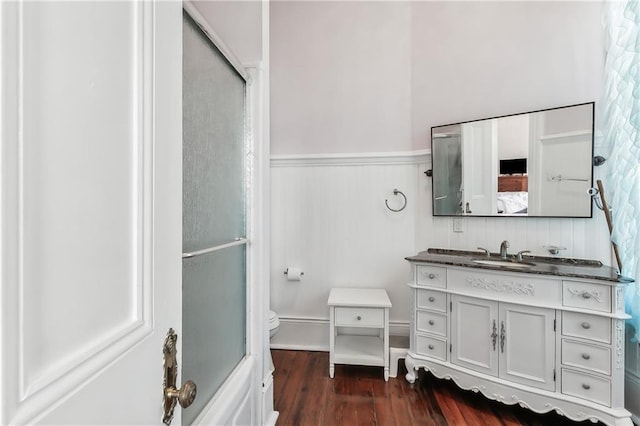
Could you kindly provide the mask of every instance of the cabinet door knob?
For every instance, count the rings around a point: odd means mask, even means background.
[[[432,296],[428,298],[429,302],[434,302],[435,300],[436,299]]]
[[[584,322],[581,324],[582,328],[587,329],[591,328],[590,327],[590,323],[586,322]]]
[[[361,316],[357,316],[357,318],[355,318],[359,321],[362,319]]]
[[[433,320],[429,320],[429,325],[434,325],[434,321]]]
[[[582,388],[586,390],[589,390],[590,389],[590,385],[585,383],[583,385],[582,383]]]
[[[428,345],[429,350],[433,350],[434,348],[435,347],[431,344]]]
[[[435,274],[431,273],[429,275],[428,273],[428,278],[431,279],[435,279]]]
[[[590,359],[590,355],[586,353],[583,353],[582,356],[583,359],[588,360]]]

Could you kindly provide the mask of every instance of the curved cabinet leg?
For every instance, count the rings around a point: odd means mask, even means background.
[[[408,382],[410,383],[414,383],[416,379],[415,361],[411,358],[411,356],[407,354],[404,361],[407,371],[407,373],[405,377]]]
[[[389,368],[385,367],[384,370],[384,378],[385,382],[388,382],[389,376]]]
[[[330,364],[329,370],[329,374],[330,378],[334,378],[334,373],[335,369],[334,364]]]

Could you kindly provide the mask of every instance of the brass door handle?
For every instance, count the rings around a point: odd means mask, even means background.
[[[163,347],[164,364],[163,362],[164,377],[163,384],[164,408],[163,423],[168,426],[172,422],[176,402],[178,402],[182,408],[186,408],[194,402],[197,394],[197,389],[196,385],[193,381],[189,380],[183,384],[179,390],[176,385],[178,371],[176,341],[177,343],[177,336],[173,329],[169,329]]]
[[[165,398],[169,398],[176,399],[182,408],[186,408],[191,405],[194,401],[197,393],[197,389],[196,385],[193,381],[189,380],[184,383],[180,389],[175,389],[175,387],[165,387]]]

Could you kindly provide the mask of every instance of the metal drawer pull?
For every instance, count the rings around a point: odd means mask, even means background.
[[[429,325],[434,325],[434,321],[433,320],[429,320]]]
[[[589,390],[591,386],[588,384],[582,384],[582,388],[586,390]]]
[[[434,302],[435,300],[436,299],[432,296],[428,298],[429,302]]]
[[[355,318],[359,321],[362,319],[361,316],[357,316],[357,318]]]
[[[582,328],[587,329],[589,329],[591,327],[590,324],[591,323],[585,322],[584,322],[581,324]]]
[[[436,276],[434,275],[436,274],[430,273],[428,276],[429,279],[435,279]]]
[[[583,359],[588,360],[590,359],[590,355],[586,353],[583,353],[582,356]]]
[[[431,344],[428,345],[429,350],[433,350],[434,348],[435,347]]]
[[[582,293],[582,297],[585,299],[590,299],[592,296],[589,292],[585,291]]]

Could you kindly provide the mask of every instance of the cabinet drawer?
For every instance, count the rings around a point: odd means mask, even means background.
[[[605,343],[611,343],[611,321],[609,318],[592,315],[570,312],[562,312],[562,334],[565,336],[570,336],[584,338]]]
[[[580,308],[596,310],[606,312],[611,312],[611,286],[571,281],[563,281],[563,305]]]
[[[562,369],[562,393],[586,399],[603,405],[610,406],[611,402],[611,381],[600,377],[571,370]]]
[[[417,292],[417,308],[427,309],[434,310],[442,312],[446,312],[446,293],[431,290],[427,290],[419,289]]]
[[[562,341],[562,353],[561,357],[563,365],[584,368],[599,373],[610,375],[611,369],[611,351],[609,347],[605,346],[585,343],[564,339]]]
[[[447,322],[446,315],[428,311],[416,311],[416,331],[432,333],[446,337],[447,333]]]
[[[443,340],[435,338],[420,335],[416,335],[416,354],[421,355],[428,356],[440,359],[446,361],[446,340]]]
[[[384,310],[377,308],[362,308],[340,307],[335,307],[335,325],[338,326],[365,327],[376,327],[380,328],[384,327]]]
[[[446,288],[446,280],[447,272],[446,268],[430,266],[421,265],[417,267],[417,276],[416,281],[418,285],[431,286],[431,287]]]

